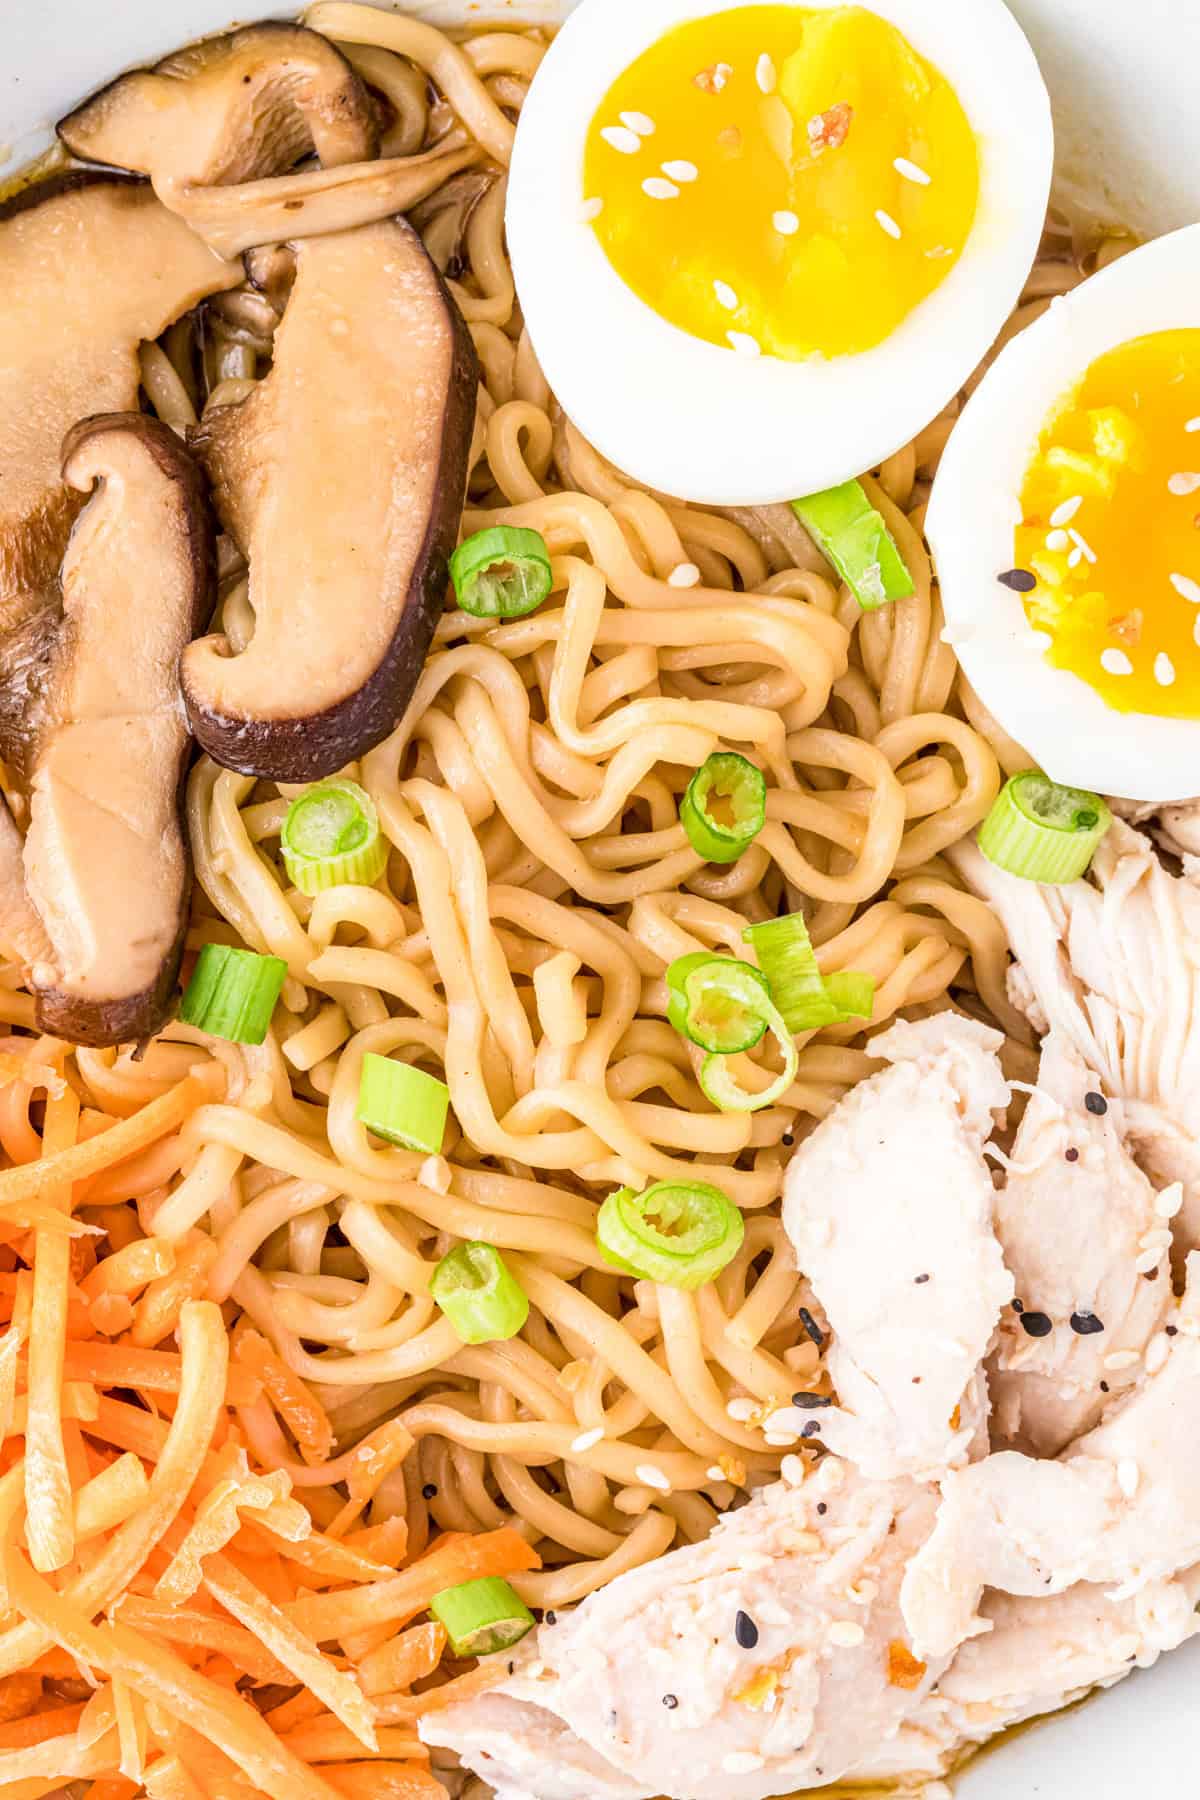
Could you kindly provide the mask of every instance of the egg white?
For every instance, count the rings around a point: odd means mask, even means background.
[[[981,168],[978,216],[961,258],[941,286],[881,346],[857,354],[798,363],[767,356],[751,358],[692,336],[656,314],[620,279],[583,214],[583,155],[589,124],[617,75],[666,32],[685,21],[728,9],[726,0],[583,0],[552,44],[523,107],[510,174],[506,227],[518,293],[531,340],[548,380],[570,418],[604,455],[637,480],[677,496],[707,503],[761,504],[815,492],[863,472],[908,442],[953,396],[997,336],[1036,257],[1049,189],[1054,147],[1048,97],[1032,52],[1001,0],[872,0],[871,10],[897,27],[952,84],[979,140]],[[803,0],[812,11],[844,0]]]
[[[1003,350],[966,407],[942,457],[925,524],[937,566],[948,629],[960,662],[986,707],[1054,781],[1140,801],[1173,801],[1200,794],[1200,723],[1112,710],[1095,690],[1073,673],[1049,666],[1019,596],[997,581],[997,574],[1012,567],[1014,526],[1021,520],[1020,491],[1046,417],[1096,359],[1135,337],[1165,330],[1200,327],[1200,224],[1142,246],[1061,299]]]

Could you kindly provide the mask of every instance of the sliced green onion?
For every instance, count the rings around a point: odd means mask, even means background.
[[[449,1089],[443,1081],[408,1063],[370,1052],[363,1056],[356,1116],[378,1138],[426,1154],[437,1154],[442,1147],[449,1102]]]
[[[533,1616],[506,1580],[494,1577],[474,1580],[441,1591],[432,1598],[429,1610],[445,1629],[454,1657],[482,1656],[510,1649],[524,1637],[535,1624]]]
[[[835,1010],[836,1017],[829,1023],[843,1023],[856,1018],[869,1020],[873,1016],[875,985],[874,978],[864,973],[853,971],[843,971],[829,974],[823,978],[828,999]]]
[[[699,1086],[708,1099],[723,1112],[754,1112],[770,1106],[780,1099],[794,1081],[798,1067],[798,1051],[790,1028],[772,1003],[768,1003],[764,1016],[768,1028],[780,1046],[784,1064],[782,1072],[763,1090],[756,1091],[740,1087],[731,1073],[729,1056],[710,1054],[703,1059],[699,1073]]]
[[[863,610],[874,610],[890,602],[910,596],[915,592],[914,580],[881,514],[872,504],[860,482],[854,480],[792,502],[792,508],[820,550],[850,588]]]
[[[715,1277],[737,1254],[745,1234],[742,1214],[722,1191],[705,1183],[659,1182],[638,1193],[628,1187],[613,1192],[602,1204],[597,1219],[597,1244],[604,1258],[625,1273],[694,1291]]]
[[[709,1053],[726,1054],[748,1050],[760,1041],[767,1028],[766,1009],[771,1000],[767,980],[756,967],[733,958],[698,952],[677,959],[667,968],[668,1017],[675,1030]]]
[[[498,526],[476,533],[459,546],[450,559],[449,569],[460,609],[476,617],[512,619],[523,617],[535,610],[550,593],[552,586],[551,560],[542,534],[527,527]]]
[[[1029,770],[1012,777],[1002,790],[978,833],[979,847],[991,862],[1015,876],[1045,884],[1065,884],[1080,878],[1089,867],[1096,849],[1113,823],[1112,814],[1102,798],[1090,792],[1056,785],[1038,770]]]
[[[364,789],[348,779],[337,779],[310,788],[291,803],[281,833],[282,856],[289,878],[301,892],[311,896],[333,886],[352,882],[371,886],[382,872],[388,857],[388,843],[381,833],[375,805]]]
[[[761,771],[744,757],[731,751],[711,754],[690,781],[680,806],[680,818],[692,847],[708,861],[725,864],[739,859],[765,823],[766,781]]]
[[[484,1242],[468,1242],[460,1245],[439,1261],[429,1288],[433,1298],[465,1344],[479,1344],[510,1339],[522,1330],[529,1314],[529,1300],[496,1248]]]
[[[208,944],[203,946],[181,1004],[180,1015],[182,1021],[223,1040],[252,1045],[263,1043],[288,970],[284,959],[226,945]]]
[[[807,1032],[858,1017],[871,1018],[875,986],[874,978],[851,970],[822,977],[805,919],[801,914],[793,914],[744,928],[743,939],[753,947],[760,967],[769,984],[771,995],[791,1033]]]

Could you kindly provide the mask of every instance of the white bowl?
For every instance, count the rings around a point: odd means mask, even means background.
[[[1195,103],[1195,71],[1200,65],[1200,0],[1008,0],[1039,54],[1054,103],[1063,196],[1078,215],[1151,235],[1200,220],[1200,130]],[[1188,1791],[1200,1758],[1200,1709],[1194,1701],[1200,1670],[1200,1638],[1112,1691],[987,1752],[952,1783],[956,1800],[1059,1800],[1068,1795],[1096,1800],[1157,1800]],[[21,163],[47,147],[53,119],[120,68],[161,55],[191,38],[233,23],[228,0],[126,0],[102,9],[84,0],[12,0],[0,27],[0,157]],[[563,17],[575,0],[412,0],[403,8],[438,23],[545,22]],[[267,2],[260,8],[250,3],[241,17],[291,16],[296,9]]]

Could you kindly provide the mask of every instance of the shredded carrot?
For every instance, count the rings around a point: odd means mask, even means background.
[[[102,1777],[92,1782],[85,1791],[82,1800],[135,1800],[138,1790],[136,1784],[122,1777]]]
[[[326,1768],[327,1777],[347,1800],[444,1800],[445,1788],[424,1768],[405,1763],[375,1761],[357,1764],[347,1763]]]
[[[40,1676],[27,1671],[9,1676],[0,1681],[0,1725],[23,1718],[31,1712],[42,1696],[42,1682]]]
[[[274,1352],[260,1333],[249,1330],[240,1334],[235,1347],[235,1357],[255,1373],[275,1409],[291,1431],[306,1464],[317,1465],[328,1460],[334,1441],[333,1428],[323,1408],[300,1379]]]
[[[391,1579],[362,1587],[355,1592],[319,1595],[295,1602],[288,1611],[295,1624],[318,1642],[342,1638],[344,1634],[387,1622],[406,1623],[425,1610],[436,1593],[470,1580],[538,1569],[542,1562],[523,1537],[507,1526],[490,1533],[460,1536],[435,1546],[425,1556]]]
[[[92,1301],[104,1294],[127,1296],[137,1292],[154,1280],[170,1274],[177,1262],[174,1245],[164,1240],[149,1238],[133,1238],[109,1255],[89,1272],[81,1284],[85,1297]],[[99,1209],[107,1215],[125,1209]],[[103,1225],[105,1219],[99,1218],[96,1222]]]
[[[416,1681],[430,1675],[440,1662],[446,1643],[446,1632],[439,1623],[431,1622],[410,1629],[364,1657],[358,1666],[359,1680],[366,1694],[375,1695],[408,1688]]]
[[[32,1714],[12,1720],[0,1727],[0,1750],[5,1751],[31,1747],[76,1730],[84,1709],[81,1703]]]
[[[279,1741],[300,1759],[310,1764],[352,1760],[361,1755],[362,1748],[351,1731],[337,1720],[328,1717],[315,1719],[297,1726]],[[376,1731],[379,1755],[389,1759],[429,1762],[429,1752],[413,1732],[397,1728],[386,1728]]]
[[[326,1710],[320,1700],[307,1689],[302,1689],[291,1698],[266,1714],[272,1729],[284,1736],[299,1725],[323,1714]]]
[[[61,1406],[70,1280],[71,1245],[60,1233],[41,1230],[36,1233],[33,1292],[28,1352],[26,1442],[26,1536],[34,1566],[43,1571],[60,1569],[74,1556],[74,1527],[71,1482],[64,1449]],[[80,1099],[69,1087],[62,1094],[47,1100],[42,1167],[68,1156],[75,1145]],[[70,1212],[72,1190],[68,1181],[42,1188],[43,1198],[66,1214]]]
[[[228,1654],[252,1681],[262,1684],[290,1684],[294,1679],[289,1670],[268,1653],[252,1634],[218,1615],[170,1605],[139,1595],[127,1594],[113,1610],[113,1618],[153,1635],[163,1637],[187,1650],[210,1650]]]
[[[66,1347],[64,1379],[93,1382],[98,1385],[159,1393],[178,1394],[182,1379],[182,1359],[176,1352],[123,1345],[93,1343],[81,1344],[69,1342]],[[257,1378],[248,1370],[231,1365],[227,1375],[225,1397],[228,1406],[252,1403],[261,1391]]]
[[[170,1273],[149,1284],[136,1305],[130,1335],[131,1342],[140,1347],[149,1347],[157,1344],[176,1328],[183,1305],[202,1296],[207,1288],[208,1273],[217,1255],[217,1247],[213,1240],[197,1233],[178,1248],[175,1265]]]
[[[403,1462],[414,1446],[414,1439],[401,1419],[394,1419],[386,1422],[371,1433],[351,1452],[352,1463],[347,1478],[349,1500],[328,1527],[331,1536],[341,1536],[352,1526],[374,1497],[384,1479]]]
[[[396,1517],[346,1535],[341,1541],[347,1548],[394,1571],[404,1560],[407,1553],[409,1536],[407,1521],[402,1517]]]
[[[420,1718],[488,1690],[504,1679],[505,1665],[499,1658],[481,1663],[439,1686],[426,1689],[418,1695],[404,1694],[376,1695],[373,1700],[377,1725],[400,1725],[413,1723]]]
[[[172,1089],[95,1139],[71,1145],[39,1160],[0,1172],[0,1209],[7,1210],[85,1179],[125,1159],[180,1125],[196,1107],[211,1096],[211,1082],[192,1072]]]

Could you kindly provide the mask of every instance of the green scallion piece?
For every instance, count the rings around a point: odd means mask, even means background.
[[[461,1244],[439,1261],[431,1282],[430,1293],[465,1344],[479,1344],[514,1338],[524,1326],[529,1312],[529,1300],[498,1251],[488,1243],[471,1241]]]
[[[1020,878],[1056,886],[1079,879],[1089,868],[1096,849],[1114,821],[1105,800],[1093,793],[1057,785],[1038,770],[1029,770],[1009,779],[978,832],[979,847],[993,864]]]
[[[440,1591],[430,1601],[430,1611],[445,1629],[454,1657],[482,1656],[511,1649],[534,1627],[534,1617],[506,1580],[494,1577],[474,1580]]]
[[[760,1041],[767,1029],[766,1008],[771,1004],[767,980],[754,965],[700,951],[677,959],[667,968],[668,1020],[681,1035],[710,1053],[727,1054],[748,1050]]]
[[[533,612],[552,591],[551,559],[544,539],[539,532],[526,527],[498,526],[471,535],[451,556],[449,569],[460,609],[474,616],[483,618],[516,619]]]
[[[693,1291],[714,1278],[736,1256],[744,1237],[744,1220],[739,1210],[720,1189],[701,1183],[663,1181],[638,1192],[628,1187],[615,1191],[602,1203],[597,1219],[597,1244],[605,1259],[626,1274]]]
[[[860,482],[854,480],[792,502],[792,510],[864,610],[874,610],[890,602],[911,596],[915,591],[914,580],[881,514],[872,504]]]
[[[208,944],[202,947],[181,1004],[180,1015],[182,1021],[224,1041],[255,1045],[263,1043],[288,970],[284,959],[226,945]]]
[[[843,1023],[853,1019],[870,1020],[873,1014],[876,979],[864,973],[855,971],[833,972],[823,978],[828,1000],[834,1008],[836,1016],[830,1023]]]
[[[355,782],[340,778],[311,787],[291,803],[281,833],[281,851],[287,874],[297,889],[310,896],[336,885],[350,883],[371,885],[378,879],[388,859],[388,844],[380,830],[376,807],[367,792]]]
[[[693,849],[708,861],[724,864],[735,862],[749,846],[765,823],[766,781],[761,771],[745,757],[731,751],[711,754],[690,781],[680,806],[680,818]]]
[[[783,1069],[763,1090],[753,1090],[742,1087],[736,1081],[727,1055],[708,1054],[702,1061],[698,1079],[703,1094],[722,1112],[757,1112],[779,1101],[795,1079],[798,1067],[798,1053],[793,1034],[772,1002],[765,1011],[766,1026],[778,1043],[783,1059]]]
[[[390,1143],[427,1154],[436,1154],[441,1151],[449,1103],[449,1089],[443,1081],[408,1063],[370,1052],[363,1056],[356,1116],[372,1133]]]
[[[873,1012],[874,978],[854,971],[838,972],[826,977],[821,975],[805,918],[797,913],[744,928],[743,939],[751,945],[770,988],[771,995],[791,1033],[809,1032],[858,1017],[869,1018]]]

